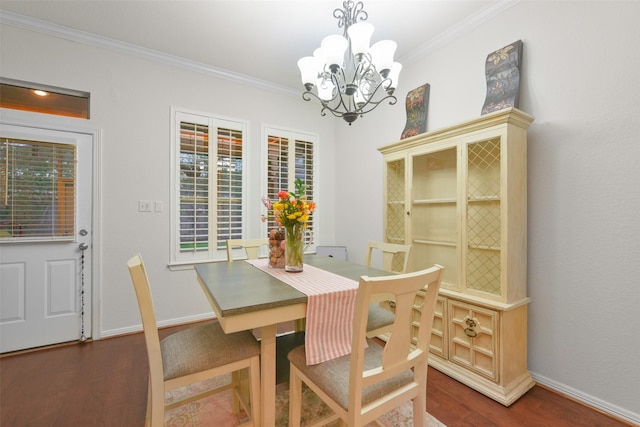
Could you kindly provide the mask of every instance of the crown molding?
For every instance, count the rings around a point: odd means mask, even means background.
[[[0,24],[13,26],[80,43],[146,59],[152,61],[200,73],[269,91],[291,96],[300,97],[300,92],[292,88],[243,74],[176,56],[124,42],[73,29],[67,27],[9,12],[3,11],[0,15]]]
[[[194,61],[173,55],[81,31],[3,10],[0,14],[0,24],[13,26],[80,43],[146,59],[152,61],[208,75],[241,84],[289,96],[300,97],[300,91],[296,89],[225,69]],[[414,63],[503,12],[522,0],[498,0],[432,39],[413,52],[400,59],[405,66]]]
[[[424,58],[438,49],[451,42],[480,25],[490,20],[521,1],[522,0],[498,0],[455,25],[433,38],[410,54],[403,57],[400,62],[406,65],[412,64]]]

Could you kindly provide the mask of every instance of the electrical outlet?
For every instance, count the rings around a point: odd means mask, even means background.
[[[151,201],[143,200],[139,200],[138,203],[138,211],[141,212],[152,212],[152,207],[153,203]]]

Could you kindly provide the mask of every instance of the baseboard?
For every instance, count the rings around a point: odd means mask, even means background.
[[[166,320],[157,322],[159,328],[163,328],[185,324],[198,322],[215,318],[215,314],[211,312],[202,314]],[[131,326],[122,328],[101,331],[100,337],[101,339],[108,338],[135,333],[142,332],[143,329],[141,324]]]
[[[533,379],[539,385],[561,394],[568,398],[584,404],[631,425],[634,426],[640,425],[640,414],[629,411],[590,395],[548,378],[541,375],[530,372]]]

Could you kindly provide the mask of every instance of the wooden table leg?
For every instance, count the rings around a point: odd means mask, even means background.
[[[276,324],[261,327],[261,382],[262,410],[262,421],[261,425],[264,427],[275,427],[276,379]]]

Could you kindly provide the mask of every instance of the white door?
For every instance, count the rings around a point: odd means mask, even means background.
[[[88,134],[0,124],[0,173],[0,333],[0,353],[89,338],[91,334],[92,185],[93,153],[93,136]]]

